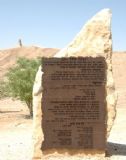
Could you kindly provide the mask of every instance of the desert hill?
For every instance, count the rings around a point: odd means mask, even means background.
[[[42,48],[34,46],[30,46],[32,47],[20,47],[3,50],[0,50],[0,79],[1,79],[8,69],[8,68],[12,67],[15,63],[18,57],[35,58],[44,56],[49,57],[55,55],[55,53],[59,51],[59,49],[55,48]],[[124,75],[123,73],[124,73],[126,66],[126,52],[113,52],[113,67],[116,81],[120,82],[119,81],[118,79],[120,78],[122,79]]]
[[[126,106],[126,73],[125,75],[126,69],[126,52],[114,52],[112,60],[113,60],[113,73],[115,84],[116,90],[118,94],[117,108],[118,106],[120,109],[120,107],[124,109]]]
[[[18,57],[34,58],[45,56],[47,57],[52,56],[58,51],[59,51],[59,49],[51,48],[42,48],[34,46],[30,46],[32,47],[20,47],[9,49],[4,50],[0,50],[0,79],[2,79],[4,74],[6,73],[8,69],[14,65]]]

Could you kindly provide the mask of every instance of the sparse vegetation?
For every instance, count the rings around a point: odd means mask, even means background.
[[[4,80],[0,80],[0,99],[4,98],[5,97],[9,97],[9,94],[7,90],[7,86],[5,81]]]
[[[11,96],[12,97],[19,99],[22,101],[24,101],[27,105],[29,109],[31,117],[33,115],[32,104],[32,93],[33,85],[36,73],[38,68],[40,64],[40,60],[39,58],[34,60],[32,60],[24,58],[19,58],[17,61],[16,66],[12,67],[6,75],[7,77],[7,82],[5,83],[0,85],[4,88],[7,88],[8,92],[7,95]],[[6,89],[5,90],[6,92]]]

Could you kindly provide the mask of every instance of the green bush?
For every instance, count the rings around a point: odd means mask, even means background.
[[[0,99],[4,98],[5,97],[9,97],[10,96],[8,91],[7,88],[6,82],[4,80],[0,80]]]
[[[29,109],[31,117],[33,115],[32,98],[32,91],[35,78],[36,73],[40,64],[40,60],[39,58],[35,60],[32,59],[32,60],[24,58],[19,58],[17,61],[16,66],[12,67],[9,71],[6,76],[7,76],[7,81],[6,86],[8,89],[9,94],[10,96],[21,100],[22,101],[24,101],[27,105]]]

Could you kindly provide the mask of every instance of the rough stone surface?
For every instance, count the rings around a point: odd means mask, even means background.
[[[115,106],[116,106],[117,97],[115,93],[115,89],[114,85],[112,69],[112,48],[111,27],[111,13],[109,9],[104,9],[93,17],[82,29],[80,32],[70,44],[55,55],[55,57],[60,57],[81,56],[85,57],[86,56],[91,56],[93,57],[102,56],[106,58],[107,66],[107,82],[106,86],[107,96],[106,101],[107,99],[107,109],[108,113],[107,126],[107,137],[108,137],[115,118],[116,112]],[[93,154],[95,153],[87,152],[85,153],[81,150],[75,153],[74,151],[69,152],[66,150],[59,152],[55,150],[47,151],[46,153],[42,153],[40,149],[43,138],[44,138],[43,135],[41,127],[41,120],[42,115],[41,106],[42,91],[41,86],[41,77],[42,75],[41,68],[39,68],[36,78],[33,90],[34,121],[33,132],[33,159],[35,159],[52,160],[60,159],[65,160],[73,160],[71,159],[80,160],[84,160],[89,158],[91,156],[88,154]],[[97,154],[101,154],[101,156],[104,156],[104,151],[98,151],[94,152]]]

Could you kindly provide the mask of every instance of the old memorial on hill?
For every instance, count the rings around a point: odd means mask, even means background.
[[[42,58],[42,69],[43,73],[42,80],[42,86],[43,90],[42,97],[42,109],[43,113],[42,118],[42,128],[44,136],[44,140],[42,143],[42,150],[51,149],[88,149],[92,150],[94,149],[105,150],[106,134],[106,93],[105,89],[106,81],[106,65],[105,58],[101,57],[95,57],[97,58],[89,57],[70,57],[68,58]]]

